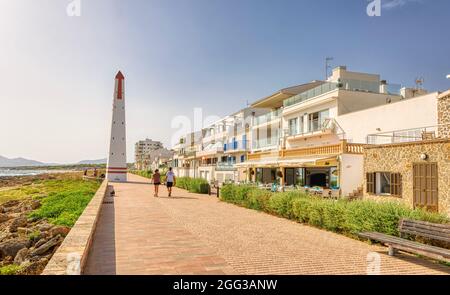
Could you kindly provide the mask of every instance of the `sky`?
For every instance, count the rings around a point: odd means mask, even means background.
[[[349,70],[381,74],[382,79],[412,87],[416,77],[425,77],[425,89],[436,91],[450,89],[450,80],[445,78],[450,72],[450,30],[448,20],[450,0],[382,0],[381,16],[369,17],[366,12],[368,0],[141,0],[126,1],[110,0],[0,0],[0,155],[8,157],[22,157],[50,163],[69,163],[106,157],[108,150],[114,77],[118,69],[124,73],[126,82],[127,150],[128,161],[133,162],[134,142],[147,138],[158,140],[170,147],[177,129],[172,127],[172,120],[178,116],[194,117],[194,108],[201,108],[203,117],[228,115],[245,107],[249,103],[271,94],[282,88],[325,77],[324,57],[333,56],[332,66],[347,65]]]

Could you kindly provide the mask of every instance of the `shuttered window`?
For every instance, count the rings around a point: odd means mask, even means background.
[[[366,175],[367,189],[367,193],[371,194],[375,194],[375,173],[367,173]]]
[[[390,189],[391,195],[397,196],[401,196],[402,194],[402,187],[401,174],[399,173],[391,173],[390,176]]]

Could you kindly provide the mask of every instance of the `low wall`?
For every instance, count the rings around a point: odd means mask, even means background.
[[[68,234],[61,245],[52,257],[41,275],[78,275],[82,273],[86,262],[92,240],[96,227],[97,220],[102,206],[103,200],[108,190],[108,184],[107,180],[104,180],[100,187],[73,227]]]

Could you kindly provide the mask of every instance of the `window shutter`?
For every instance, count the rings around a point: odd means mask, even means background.
[[[367,186],[367,193],[374,194],[375,192],[375,173],[368,173],[366,174]]]
[[[399,173],[391,173],[390,176],[391,185],[390,189],[391,191],[391,195],[397,196],[401,196],[402,194],[402,189],[401,174]]]

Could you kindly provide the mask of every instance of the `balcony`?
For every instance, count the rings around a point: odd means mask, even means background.
[[[373,144],[377,145],[386,144],[394,144],[401,143],[416,142],[428,140],[433,140],[439,138],[439,130],[445,127],[450,126],[450,124],[445,124],[441,125],[431,126],[411,129],[399,130],[368,135],[366,140],[367,144]]]
[[[249,149],[249,142],[246,140],[243,140],[239,141],[232,141],[228,143],[224,144],[224,149],[223,149],[225,153],[241,152],[246,151]]]
[[[253,141],[252,149],[254,150],[270,148],[274,148],[278,147],[279,143],[279,137],[274,137],[270,138],[266,138]]]
[[[339,83],[333,82],[327,82],[319,86],[294,96],[287,99],[283,102],[284,107],[288,107],[308,100],[333,91],[337,89],[350,91],[354,91],[381,94],[380,90],[381,86],[380,82],[374,82],[361,80],[347,79],[341,79]],[[395,84],[386,84],[385,88],[384,93],[388,95],[400,95],[400,91],[401,85]]]
[[[321,95],[335,90],[339,88],[337,83],[328,82],[316,87],[311,89],[305,92],[299,94],[287,99],[283,102],[284,107],[288,107],[293,105],[310,99]]]
[[[286,131],[287,137],[288,140],[293,139],[309,137],[320,135],[329,134],[333,134],[340,135],[343,140],[345,137],[345,133],[344,131],[335,119],[329,118],[324,120],[316,119],[308,121],[308,130],[306,131],[296,129],[290,129]]]
[[[267,123],[281,118],[282,111],[280,109],[273,111],[263,115],[256,117],[255,118],[255,125],[259,125]]]
[[[345,140],[340,141],[342,142],[336,144],[293,149],[282,149],[278,151],[274,152],[261,152],[253,153],[248,155],[248,160],[260,160],[265,157],[267,158],[269,155],[273,158],[287,158],[291,159],[308,157],[315,156],[331,156],[343,154],[363,154],[365,147],[370,145],[364,144],[359,144],[349,143]]]

